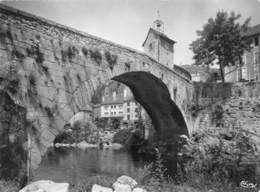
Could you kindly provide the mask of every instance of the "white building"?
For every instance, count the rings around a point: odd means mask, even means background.
[[[126,86],[117,82],[111,82],[106,88],[102,97],[102,101],[100,105],[100,117],[103,118],[112,118],[117,117],[122,118],[123,121],[135,121],[139,119],[139,115],[141,107],[140,104],[135,101],[132,93],[130,89]]]

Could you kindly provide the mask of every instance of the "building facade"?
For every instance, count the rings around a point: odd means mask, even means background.
[[[255,25],[257,26],[251,27],[246,33],[242,34],[251,41],[250,49],[249,51],[245,51],[242,57],[243,66],[241,68],[239,65],[235,66],[226,67],[225,70],[225,81],[230,82],[234,82],[242,80],[249,81],[259,81],[260,79],[260,53],[259,49],[260,33],[260,25]]]
[[[111,82],[105,89],[100,106],[100,117],[103,118],[120,118],[124,121],[137,121],[139,118],[141,108],[140,104],[135,101],[132,93],[130,89],[126,86],[117,82]]]
[[[173,69],[174,63],[174,45],[176,42],[164,34],[164,25],[162,21],[160,20],[156,20],[155,22],[154,20],[154,24],[153,28],[150,28],[143,44],[144,52],[151,57],[162,64],[169,68]]]

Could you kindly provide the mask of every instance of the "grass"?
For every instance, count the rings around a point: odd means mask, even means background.
[[[19,190],[19,186],[18,183],[11,181],[0,180],[0,192],[17,192]]]

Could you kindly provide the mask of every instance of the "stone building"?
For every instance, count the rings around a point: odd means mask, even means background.
[[[139,113],[141,109],[140,104],[139,104],[135,101],[132,93],[130,89],[126,86],[117,82],[111,82],[105,89],[100,106],[100,117],[103,118],[116,118],[114,117],[122,118],[123,121],[135,121],[139,119]]]
[[[158,19],[154,22],[154,26],[151,28],[149,30],[145,40],[143,44],[144,50],[144,52],[157,61],[165,66],[170,68],[173,69],[174,63],[174,45],[176,42],[164,34],[164,25],[162,21]]]
[[[225,80],[228,82],[234,82],[242,80],[251,81],[259,81],[260,79],[260,54],[259,50],[260,32],[260,24],[250,28],[245,34],[243,35],[251,40],[251,47],[250,51],[245,51],[242,58],[243,62],[243,65],[241,69],[241,73],[240,72],[240,67],[238,66],[234,66],[226,67],[225,70]],[[241,78],[240,75],[240,73],[241,74]]]

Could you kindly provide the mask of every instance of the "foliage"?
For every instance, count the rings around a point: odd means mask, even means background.
[[[94,123],[97,127],[99,129],[104,129],[108,127],[108,124],[109,118],[96,118],[94,121]]]
[[[66,49],[68,50],[61,50],[61,53],[62,61],[65,62],[67,61],[67,58],[71,63],[72,61],[72,60],[79,52],[79,50],[73,46],[72,47],[70,46]]]
[[[13,49],[11,55],[12,53],[12,57],[15,57],[21,61],[23,61],[23,60],[25,57],[25,55],[20,51],[16,49]]]
[[[223,126],[223,122],[222,120],[224,111],[222,106],[220,105],[216,105],[213,111],[212,112],[211,117],[212,115],[212,123],[216,125],[216,127],[218,127]]]
[[[83,55],[87,58],[88,54],[88,49],[85,47],[83,47],[82,50]]]
[[[30,47],[31,48],[26,48],[27,55],[30,57],[33,57],[38,64],[42,64],[44,61],[44,54],[40,51],[40,47],[38,43],[35,43],[35,44]]]
[[[217,128],[213,129],[209,129],[198,131],[192,135],[192,137],[188,144],[182,149],[183,160],[186,165],[186,170],[188,174],[194,174],[201,175],[205,178],[210,178],[216,182],[228,183],[237,185],[243,180],[249,181],[254,183],[259,181],[259,173],[256,172],[257,162],[259,161],[257,158],[255,145],[250,135],[241,128]]]
[[[102,56],[100,52],[97,50],[94,51],[90,50],[90,58],[94,60],[98,65],[101,65],[102,60]]]
[[[44,108],[48,117],[50,118],[53,117],[53,113],[50,107],[46,106]]]
[[[68,56],[70,63],[72,60],[76,55],[77,53],[78,55],[78,51],[73,45],[72,47],[68,47],[68,48],[67,52]]]
[[[29,96],[33,96],[32,97],[36,95],[37,95],[37,89],[36,78],[34,74],[32,73],[31,72],[28,78],[29,82],[29,86],[27,90],[28,90],[28,92]]]
[[[0,29],[0,42],[5,43],[6,43],[6,39],[9,39],[13,44],[13,38],[12,34],[10,30],[6,30]]]
[[[111,53],[107,51],[106,53],[105,51],[105,56],[107,61],[109,65],[109,67],[112,71],[114,67],[117,63],[117,56],[112,54]]]
[[[17,182],[11,181],[0,180],[0,191],[3,192],[15,192],[19,191],[19,184]]]
[[[0,81],[1,85],[3,89],[3,90],[7,91],[12,94],[16,94],[18,92],[20,84],[19,75],[17,73],[17,69],[16,65],[11,64],[8,69],[3,75],[1,73]]]
[[[123,129],[121,130],[120,130],[114,135],[113,142],[122,144],[126,146],[129,146],[132,142],[133,138],[133,134],[131,129]]]
[[[224,83],[224,67],[231,65],[236,65],[236,62],[239,61],[239,65],[242,66],[242,55],[244,50],[249,49],[249,41],[242,36],[242,32],[247,31],[250,20],[251,19],[247,19],[241,26],[238,21],[242,15],[231,12],[230,15],[224,11],[218,11],[215,18],[210,18],[206,24],[204,25],[202,30],[197,31],[198,39],[192,42],[190,46],[191,50],[195,53],[194,58],[197,65],[208,65],[213,64],[216,62],[219,66],[222,80]]]

